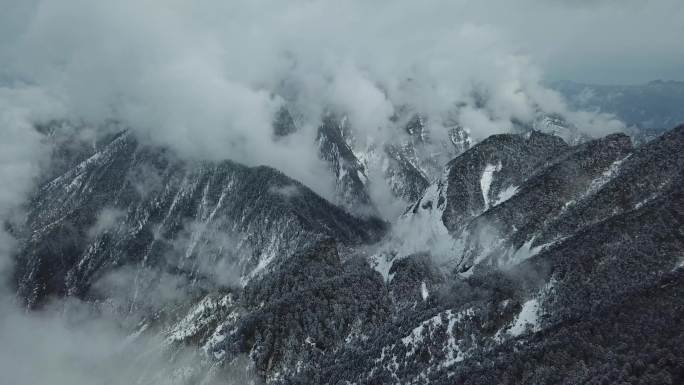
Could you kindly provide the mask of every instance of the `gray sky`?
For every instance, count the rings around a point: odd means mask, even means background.
[[[657,79],[670,80],[684,80],[684,0],[588,0],[584,1],[556,0],[552,1],[532,1],[514,2],[521,7],[493,22],[504,26],[523,49],[527,51],[544,70],[547,77],[553,80],[565,79],[583,82],[634,84]]]

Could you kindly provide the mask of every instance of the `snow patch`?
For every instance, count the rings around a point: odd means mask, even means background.
[[[429,293],[425,281],[422,281],[421,284],[421,294],[423,301],[426,301],[429,296]]]
[[[385,282],[391,282],[392,278],[389,272],[393,264],[393,260],[391,256],[382,252],[381,254],[378,254],[370,256],[369,261],[370,266],[379,273],[380,273],[383,278]]]
[[[465,279],[471,277],[474,273],[474,266],[471,266],[469,269],[463,272],[458,273],[458,274],[460,277]]]
[[[675,267],[673,270],[674,272],[674,270],[683,269],[684,267],[684,259],[682,259]]]
[[[449,337],[447,341],[447,356],[445,361],[442,366],[447,367],[451,366],[456,363],[464,360],[465,356],[463,352],[459,347],[458,342],[455,337],[453,331],[456,324],[462,321],[465,315],[472,316],[474,313],[471,307],[470,309],[454,314],[450,309],[447,313],[448,322],[447,331]]]
[[[650,202],[658,197],[659,195],[660,194],[656,193],[637,203],[634,207],[634,209],[638,210],[639,209]]]
[[[360,181],[365,185],[369,184],[368,183],[368,179],[361,170],[357,170],[357,176]]]
[[[537,331],[539,326],[538,321],[539,303],[537,299],[531,299],[524,303],[521,310],[516,319],[512,327],[508,331],[509,334],[513,336],[519,336],[529,328],[531,331]]]
[[[446,334],[448,337],[445,347],[446,358],[441,364],[442,367],[447,367],[464,360],[465,356],[458,344],[463,341],[454,335],[454,329],[456,325],[464,320],[466,316],[474,316],[474,310],[470,308],[456,313],[450,310],[440,313],[423,322],[418,326],[412,330],[410,334],[401,340],[403,345],[407,347],[411,346],[411,350],[406,352],[406,357],[413,355],[422,343],[427,335],[430,339],[437,338],[439,329],[446,327]],[[445,316],[448,324],[444,325],[442,318]]]
[[[518,192],[518,187],[516,186],[511,186],[513,185],[509,186],[505,189],[499,192],[498,196],[496,200],[493,204],[493,206],[496,206],[508,200],[512,197]]]
[[[488,209],[490,204],[489,197],[489,193],[493,179],[494,173],[501,171],[502,167],[501,161],[497,165],[487,164],[483,173],[481,177],[480,183],[485,209],[486,210]]]

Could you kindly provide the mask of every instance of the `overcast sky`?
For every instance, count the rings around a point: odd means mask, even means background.
[[[357,1],[347,1],[347,6],[332,5],[331,1],[283,1],[277,6],[272,2],[260,0],[252,1],[250,6],[222,5],[230,2],[196,1],[194,6],[182,6],[183,1],[173,0],[162,2],[140,0],[138,7],[142,15],[158,6],[160,14],[174,7],[186,9],[188,18],[203,17],[206,10],[214,9],[216,17],[231,23],[231,13],[242,13],[253,28],[268,27],[274,12],[295,12],[309,8],[301,5],[308,3],[328,4],[330,20],[341,28],[337,32],[354,34],[354,23],[344,25],[345,19],[335,12],[343,9],[348,16],[356,12],[355,19],[358,24],[369,23],[376,17],[381,25],[385,15],[390,14],[398,20],[412,20],[406,25],[407,33],[418,34],[437,28],[449,28],[465,22],[480,25],[492,26],[510,39],[512,46],[529,55],[542,67],[547,78],[606,83],[634,83],[657,79],[684,79],[684,1],[676,0],[529,0],[509,1],[501,0],[479,1],[379,1],[373,6]],[[77,18],[79,5],[85,14],[92,6],[82,1],[0,0],[4,12],[0,16],[0,41],[11,40],[35,18],[38,7],[49,8],[51,3]],[[387,38],[401,39],[405,34],[387,29]],[[69,25],[77,31],[88,25]],[[302,22],[311,22],[303,12]],[[129,7],[125,4],[121,4],[122,10]],[[260,5],[264,12],[257,12]]]
[[[489,20],[509,32],[522,51],[527,51],[544,70],[547,78],[554,80],[563,79],[584,82],[634,84],[657,79],[670,80],[684,80],[684,0],[526,0],[510,2],[507,10],[488,9],[485,3],[479,13],[481,20]]]
[[[684,79],[684,0],[501,0],[479,1],[451,0],[306,0],[194,1],[172,0],[0,0],[0,110],[7,120],[71,119],[95,123],[116,118],[159,144],[174,146],[183,155],[213,159],[230,158],[249,165],[270,164],[311,186],[323,179],[316,151],[311,145],[322,110],[332,107],[347,114],[354,128],[381,142],[394,138],[385,127],[398,106],[409,105],[425,114],[435,125],[453,117],[477,139],[509,130],[513,121],[531,121],[539,112],[559,114],[595,136],[619,128],[602,117],[570,112],[560,97],[544,87],[545,79],[603,83],[637,83],[657,79]],[[271,135],[272,114],[286,102],[301,115],[299,137],[277,142]]]

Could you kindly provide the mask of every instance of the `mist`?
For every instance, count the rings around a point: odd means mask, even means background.
[[[145,0],[96,3],[80,0],[59,1],[47,0],[27,2],[5,1],[0,56],[3,90],[36,89],[61,109],[48,117],[97,123],[108,119],[120,121],[147,141],[175,148],[182,156],[212,160],[232,159],[248,165],[271,165],[329,197],[329,181],[321,182],[324,167],[314,148],[315,131],[323,112],[332,109],[346,114],[360,139],[387,142],[395,133],[389,121],[399,107],[407,105],[431,118],[437,132],[445,119],[453,117],[477,139],[510,130],[512,120],[529,121],[540,112],[561,114],[594,136],[622,128],[610,117],[586,116],[569,111],[560,96],[541,85],[545,73],[535,63],[535,50],[525,49],[531,38],[542,33],[517,26],[520,18],[529,16],[523,9],[533,7],[534,20],[551,20],[564,13],[580,18],[578,8],[604,9],[607,5],[570,6],[562,2],[552,5],[533,0],[512,6],[500,1],[475,6],[463,1],[399,2],[263,1],[244,3],[210,1],[190,2]],[[284,104],[299,114],[299,132],[283,140],[275,140],[272,134],[273,115]],[[539,59],[545,63],[549,54],[542,50]]]

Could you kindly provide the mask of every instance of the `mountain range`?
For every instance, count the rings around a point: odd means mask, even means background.
[[[550,83],[550,86],[562,94],[572,107],[582,110],[603,112],[615,115],[629,126],[639,128],[634,132],[647,138],[652,138],[657,135],[684,121],[684,114],[681,107],[684,103],[684,81],[673,81],[655,80],[644,84],[626,85],[613,85],[587,84],[568,81],[558,81]]]
[[[318,130],[316,145],[335,180],[335,198],[323,198],[298,181],[269,166],[250,167],[231,161],[211,162],[182,159],[169,149],[144,142],[125,129],[87,145],[62,137],[47,125],[40,131],[56,143],[53,162],[29,200],[26,222],[10,229],[20,243],[13,280],[18,298],[29,309],[41,309],[57,298],[76,298],[90,305],[93,312],[113,314],[133,340],[149,334],[162,338],[158,347],[179,369],[170,383],[204,383],[223,373],[215,368],[238,367],[250,374],[245,383],[290,384],[676,384],[684,381],[684,193],[684,124],[643,141],[619,132],[595,140],[580,135],[561,120],[546,116],[537,123],[475,142],[461,126],[450,127],[448,140],[433,138],[423,115],[409,114],[397,119],[403,141],[385,145],[358,142],[343,115],[327,114]],[[285,109],[277,115],[274,134],[284,136],[298,129],[295,118]],[[397,218],[387,217],[376,203],[378,194],[401,205]],[[679,115],[656,121],[642,114],[633,122],[652,128],[670,124]],[[194,349],[201,363],[174,362],[175,352]],[[593,88],[597,92],[618,92],[627,99],[628,90]],[[576,85],[563,85],[570,94]]]

